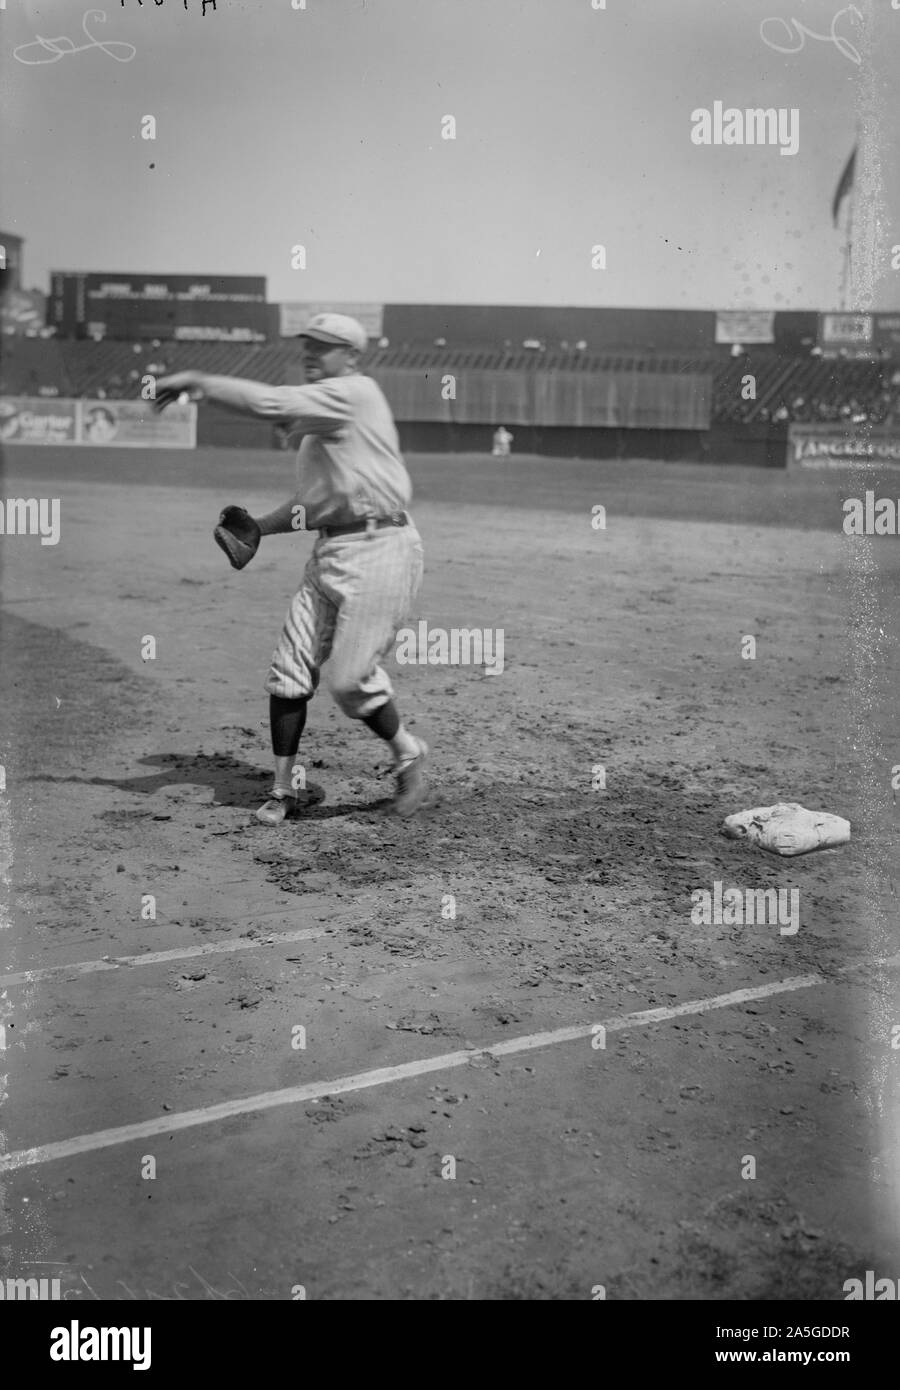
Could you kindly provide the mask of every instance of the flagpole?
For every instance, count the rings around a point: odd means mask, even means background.
[[[859,119],[856,120],[852,178],[848,193],[847,226],[845,250],[845,299],[844,310],[852,312],[858,308],[855,294],[853,256],[854,213],[856,190],[861,165],[862,149],[861,139],[862,135]]]
[[[856,167],[860,146],[860,129],[857,121],[856,139],[850,156],[842,172],[835,195],[832,208],[834,225],[839,228],[842,205],[848,203],[845,215],[845,236],[842,248],[842,262],[839,291],[840,307],[843,312],[852,311],[856,307],[854,303],[855,287],[853,281],[853,261],[854,209],[856,178]]]
[[[844,254],[842,304],[842,311],[847,312],[853,311],[856,306],[853,301],[853,266],[852,261],[853,239],[853,213],[855,198],[855,178],[847,200],[848,205],[846,235]]]

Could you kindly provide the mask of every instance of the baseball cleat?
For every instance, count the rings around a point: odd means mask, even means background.
[[[272,825],[278,825],[291,815],[296,808],[296,797],[275,791],[256,813],[256,819],[263,824]]]
[[[416,757],[401,765],[396,772],[397,789],[393,804],[394,813],[402,817],[408,817],[415,813],[423,803],[427,794],[427,781],[424,769],[429,749],[423,740],[418,738],[419,752]]]

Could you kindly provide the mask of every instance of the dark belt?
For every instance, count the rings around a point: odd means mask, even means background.
[[[364,519],[348,524],[318,528],[320,537],[325,539],[362,532],[372,529],[379,529],[390,526],[402,527],[408,525],[408,516],[403,512],[384,517]]]

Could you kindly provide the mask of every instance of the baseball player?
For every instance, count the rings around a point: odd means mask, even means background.
[[[510,447],[515,435],[507,430],[505,426],[501,425],[494,433],[492,443],[492,455],[496,457],[507,457],[510,453]]]
[[[333,313],[316,314],[302,334],[306,385],[277,387],[246,380],[188,371],[161,378],[156,385],[156,406],[161,410],[184,394],[279,423],[291,437],[299,437],[296,494],[266,516],[254,519],[241,508],[227,507],[214,534],[237,569],[254,555],[260,537],[305,528],[319,533],[300,586],[291,603],[266,681],[275,776],[270,796],[255,815],[263,824],[278,825],[297,808],[296,785],[292,775],[309,703],[319,684],[321,666],[330,658],[330,691],[345,715],[363,721],[392,750],[397,786],[393,809],[401,816],[413,815],[426,797],[426,744],[405,730],[397,712],[390,680],[382,663],[419,590],[423,569],[423,544],[407,510],[412,491],[391,411],[377,383],[356,369],[368,341],[364,328],[353,318]]]

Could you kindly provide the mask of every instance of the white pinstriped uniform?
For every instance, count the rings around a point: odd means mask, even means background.
[[[412,490],[390,409],[379,387],[371,378],[355,373],[296,388],[280,388],[279,401],[290,432],[304,435],[297,458],[298,484],[296,500],[305,508],[307,529],[341,525],[362,519],[406,513],[408,524],[318,539],[287,614],[265,684],[268,693],[291,699],[311,696],[318,687],[321,667],[330,658],[328,685],[340,708],[353,719],[371,715],[393,695],[392,684],[381,664],[416,599],[423,575],[423,549],[419,535],[407,512]]]

